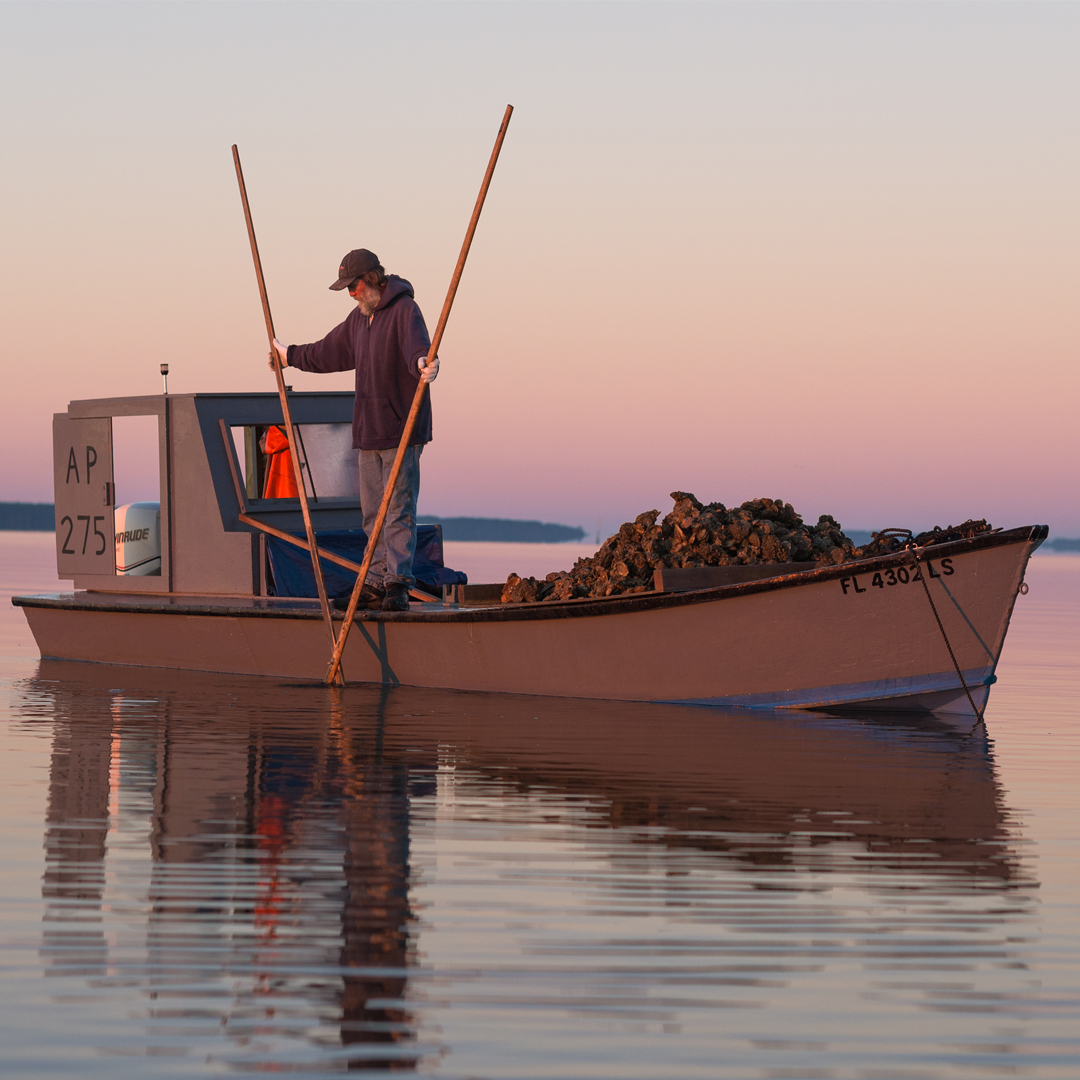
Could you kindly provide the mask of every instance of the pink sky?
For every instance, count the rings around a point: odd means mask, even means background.
[[[160,362],[169,362],[172,391],[271,391],[263,326],[228,147],[240,144],[278,335],[288,342],[316,340],[347,314],[349,300],[326,289],[345,250],[366,245],[412,283],[433,327],[504,104],[517,108],[446,336],[434,396],[435,440],[425,454],[421,507],[431,514],[541,518],[609,530],[680,488],[732,504],[760,495],[788,499],[809,519],[830,511],[848,528],[944,524],[979,515],[1005,526],[1047,521],[1056,533],[1079,536],[1077,411],[1080,351],[1080,8],[1074,5],[6,5],[0,6],[2,180],[0,290],[5,363],[0,500],[51,500],[51,414],[77,398],[158,392]],[[294,375],[296,390],[347,386],[349,377]]]

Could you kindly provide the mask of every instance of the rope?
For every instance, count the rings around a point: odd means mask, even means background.
[[[937,610],[928,587],[927,576],[919,570],[919,548],[911,531],[903,528],[886,528],[877,533],[872,534],[874,539],[905,540],[904,547],[912,553],[918,577],[922,584],[927,598],[961,685],[977,720],[976,726],[984,722],[983,714],[976,706]]]
[[[956,657],[929,590],[927,580],[927,574],[919,571],[918,576],[923,585],[924,590],[934,616],[963,689],[979,725],[984,722],[983,715],[976,705],[972,695]],[[909,545],[917,570],[920,564],[918,547],[913,547]]]

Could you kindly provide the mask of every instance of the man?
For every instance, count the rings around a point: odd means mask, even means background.
[[[439,359],[426,366],[430,340],[410,282],[394,275],[387,275],[377,257],[367,249],[354,249],[343,258],[331,290],[347,289],[357,305],[347,318],[318,343],[284,346],[275,339],[273,345],[284,366],[324,373],[354,369],[356,390],[353,421],[353,448],[359,451],[360,494],[365,532],[370,538],[418,382],[431,383],[438,373]],[[389,611],[407,611],[409,588],[415,583],[412,568],[416,537],[416,509],[419,486],[419,460],[424,445],[432,439],[430,393],[422,402],[358,606]]]

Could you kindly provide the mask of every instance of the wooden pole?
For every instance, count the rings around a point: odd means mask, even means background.
[[[331,647],[335,646],[336,638],[313,526],[297,449],[297,440],[291,415],[281,362],[273,345],[275,334],[259,253],[237,146],[233,144],[232,152],[263,310],[272,361],[275,374],[292,465],[301,506],[320,604]],[[337,681],[344,682],[343,674]]]
[[[366,580],[377,542],[387,516],[388,508],[426,389],[426,384],[421,380],[418,384],[378,513],[372,531],[335,647],[325,681],[329,685],[337,677],[346,641],[355,615],[360,593]],[[475,231],[513,110],[512,105],[507,105],[480,189],[434,335],[431,341],[427,358],[427,366],[436,357],[471,245]]]

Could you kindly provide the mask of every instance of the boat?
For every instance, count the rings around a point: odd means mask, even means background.
[[[501,604],[498,585],[445,584],[440,595],[421,590],[407,612],[358,612],[342,661],[347,682],[551,696],[752,708],[899,710],[981,719],[1029,558],[1048,533],[1046,526],[1032,524],[837,565],[785,564],[731,567],[660,573],[653,591],[611,597]],[[319,681],[328,670],[328,638],[319,601],[311,597],[271,594],[274,544],[304,547],[299,500],[260,498],[257,445],[260,429],[282,422],[280,401],[272,394],[189,394],[76,401],[54,419],[58,574],[74,583],[72,591],[17,597],[44,658]],[[118,575],[116,550],[104,533],[116,498],[112,475],[111,418],[134,415],[158,417],[161,562],[157,575]],[[358,493],[348,467],[352,393],[292,394],[293,417],[303,436],[316,535],[356,535],[362,523]],[[355,567],[355,561],[327,550],[327,565]]]

